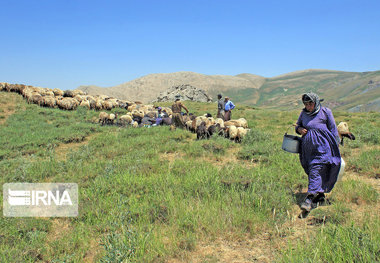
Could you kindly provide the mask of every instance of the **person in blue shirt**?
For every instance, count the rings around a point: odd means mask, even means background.
[[[235,107],[235,106],[232,101],[229,100],[229,97],[226,96],[225,99],[225,112],[224,119],[225,121],[229,121],[231,118],[231,109],[232,111]]]

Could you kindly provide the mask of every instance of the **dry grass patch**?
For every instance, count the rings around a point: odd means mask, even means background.
[[[10,116],[16,111],[17,105],[20,99],[20,95],[12,93],[10,93],[0,92],[0,124],[4,124],[8,118]]]
[[[69,152],[77,150],[80,147],[87,144],[99,134],[95,133],[84,138],[84,140],[80,142],[76,142],[66,143],[61,144],[57,147],[55,149],[55,155],[58,161],[59,160],[66,160],[67,155]]]

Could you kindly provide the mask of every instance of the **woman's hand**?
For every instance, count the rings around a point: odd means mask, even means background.
[[[308,131],[306,131],[308,130],[302,127],[299,127],[297,130],[299,134],[301,134],[302,137],[307,134]]]

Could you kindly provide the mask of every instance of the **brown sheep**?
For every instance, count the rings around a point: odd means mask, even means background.
[[[202,121],[200,125],[197,128],[197,132],[196,130],[197,136],[198,141],[200,139],[204,139],[208,138],[208,131],[206,127],[206,122],[204,121]]]
[[[111,101],[107,100],[105,101],[103,101],[102,105],[103,109],[107,110],[111,110],[113,107],[113,105]]]
[[[345,122],[340,122],[337,127],[339,136],[340,138],[340,143],[343,147],[344,143],[343,140],[345,136],[351,140],[355,140],[356,139],[354,135],[349,131],[348,124]]]
[[[54,96],[47,96],[43,97],[43,106],[51,108],[54,108],[56,105],[56,100]]]
[[[40,106],[44,105],[43,104],[43,97],[38,93],[34,93],[30,96],[32,97],[30,98],[32,103],[37,104]]]
[[[5,89],[7,83],[0,83],[0,91],[6,91],[6,87]]]
[[[109,114],[105,112],[104,112],[100,112],[99,115],[99,123],[101,123],[102,127],[105,123],[106,125],[108,120]]]
[[[98,99],[95,104],[95,109],[98,110],[102,110],[103,108],[103,103],[101,102],[104,102],[100,99]]]

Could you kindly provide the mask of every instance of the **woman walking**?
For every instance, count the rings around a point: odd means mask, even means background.
[[[336,182],[341,163],[341,158],[339,150],[339,138],[336,124],[332,113],[330,109],[321,106],[319,96],[313,93],[307,93],[302,95],[302,100],[305,107],[302,111],[297,121],[296,132],[302,136],[300,159],[301,164],[308,177],[309,182],[308,187],[308,195],[301,205],[301,210],[310,211],[312,208],[312,204],[320,201],[324,199],[324,193],[329,193],[333,188]]]

